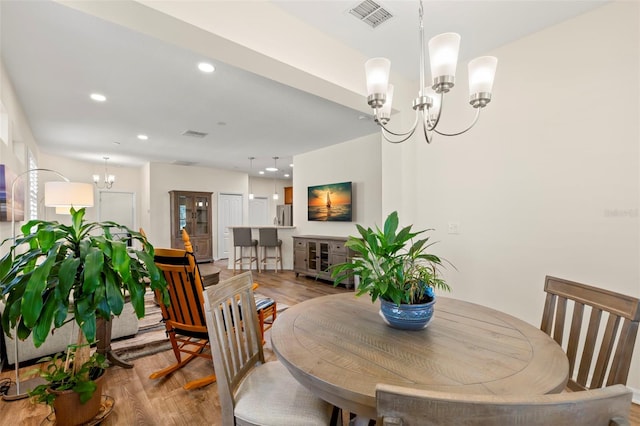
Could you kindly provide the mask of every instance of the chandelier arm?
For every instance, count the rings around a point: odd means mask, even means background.
[[[374,117],[376,117],[376,122],[383,130],[383,135],[385,132],[391,135],[398,137],[407,137],[404,140],[408,139],[412,135],[414,134],[419,118],[419,112],[420,111],[416,110],[416,116],[414,122],[411,127],[409,131],[397,133],[389,129],[379,120],[377,120],[377,109],[375,109]]]
[[[415,132],[416,128],[417,130],[417,125],[413,125],[415,126],[408,132],[402,135],[403,136],[401,139],[395,140],[387,136],[388,132],[383,128],[382,131],[382,135],[386,141],[390,143],[397,144],[401,143],[407,140],[412,137]]]
[[[431,143],[433,140],[433,134],[430,139],[428,132],[433,129],[430,129],[428,128],[427,119],[423,120],[423,131],[425,139],[427,143],[427,144],[431,144]]]
[[[434,128],[433,131],[443,136],[457,136],[462,134],[466,132],[472,128],[477,122],[479,118],[481,108],[477,108],[476,111],[476,115],[472,123],[465,129],[459,132],[453,133],[449,133],[441,132]]]
[[[444,100],[444,93],[440,91],[439,96],[440,96],[439,105],[436,118],[432,121],[430,117],[430,108],[427,108],[427,110],[424,114],[424,120],[427,124],[427,130],[431,131],[435,130],[440,120],[443,107],[442,107]]]

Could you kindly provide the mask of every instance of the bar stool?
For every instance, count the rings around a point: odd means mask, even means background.
[[[243,269],[243,265],[247,260],[250,268],[253,262],[255,262],[258,272],[260,271],[260,267],[258,257],[258,240],[252,239],[251,232],[251,228],[245,227],[233,228],[234,248],[234,257],[233,266],[235,275],[236,269],[236,265],[239,264],[241,272]],[[244,248],[249,248],[249,256],[244,256]],[[240,257],[236,259],[237,249],[238,247],[240,250]],[[253,248],[255,256],[251,254],[251,248]]]
[[[278,239],[277,228],[259,228],[259,237],[262,256],[260,264],[263,270],[266,269],[267,263],[271,259],[274,263],[274,267],[276,274],[278,270],[278,263],[280,263],[280,268],[282,271],[282,254],[281,252],[282,240]],[[275,250],[274,256],[268,256],[268,248],[274,248]]]

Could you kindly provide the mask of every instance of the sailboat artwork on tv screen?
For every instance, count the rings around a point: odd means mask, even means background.
[[[308,221],[344,221],[348,222],[352,221],[352,182],[344,182],[338,183],[314,186],[308,187]]]

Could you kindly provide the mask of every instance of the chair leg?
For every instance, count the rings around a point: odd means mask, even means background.
[[[281,272],[283,270],[282,261],[282,256],[281,245],[278,245],[276,248],[277,256],[275,264],[275,269],[277,274],[278,269],[277,267],[278,261],[280,264],[280,268]]]
[[[235,245],[233,248],[233,270],[235,276],[236,270],[236,257],[237,251]]]

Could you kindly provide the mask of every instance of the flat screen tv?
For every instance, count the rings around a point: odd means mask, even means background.
[[[352,221],[352,182],[344,182],[342,183],[337,183],[313,186],[308,187],[308,221],[337,221],[348,222]]]

